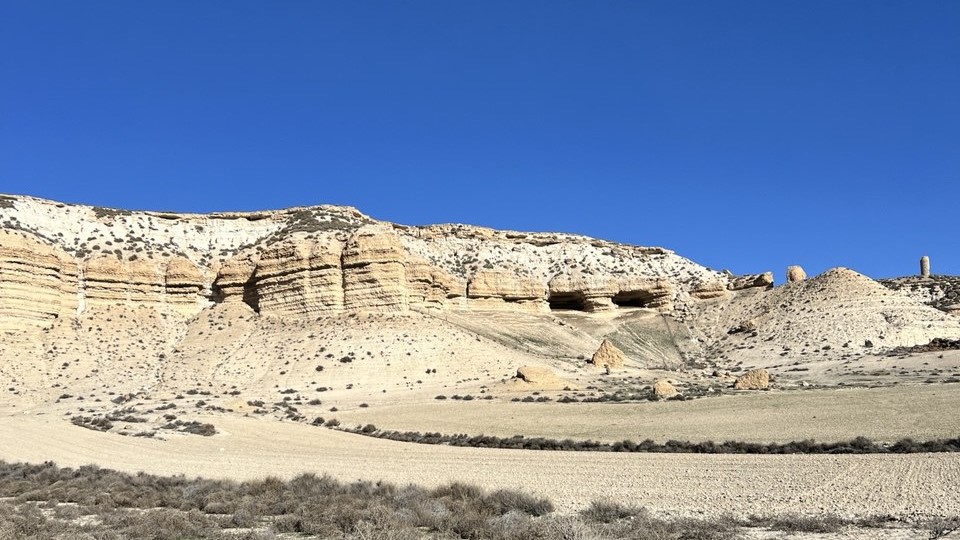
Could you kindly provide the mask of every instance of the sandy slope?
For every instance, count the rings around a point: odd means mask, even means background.
[[[211,438],[183,437],[165,441],[147,440],[100,433],[68,425],[51,416],[0,416],[0,458],[9,461],[53,461],[69,467],[94,462],[106,467],[163,474],[177,473],[242,479],[274,475],[288,477],[304,471],[326,472],[345,480],[362,479],[435,484],[456,480],[474,483],[490,488],[507,487],[531,490],[552,497],[563,511],[576,509],[597,498],[612,497],[672,513],[702,513],[835,512],[865,515],[885,513],[903,516],[960,514],[960,454],[938,454],[847,456],[773,456],[621,454],[514,451],[425,446],[372,439],[302,425],[235,417],[215,418],[224,433]]]

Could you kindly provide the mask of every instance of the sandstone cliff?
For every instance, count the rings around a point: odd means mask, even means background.
[[[295,318],[354,311],[382,312],[471,310],[611,312],[620,309],[642,308],[682,317],[692,303],[726,297],[729,289],[744,287],[745,280],[709,270],[664,249],[622,245],[570,234],[522,233],[462,225],[411,227],[378,222],[349,207],[324,206],[255,213],[221,213],[205,215],[126,211],[57,203],[33,198],[3,196],[0,212],[3,278],[0,289],[7,328],[42,327],[60,316],[82,316],[85,311],[120,305],[151,307],[176,316],[191,317],[213,304],[239,302],[264,315]]]

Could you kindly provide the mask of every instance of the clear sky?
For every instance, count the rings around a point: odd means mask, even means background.
[[[915,273],[920,255],[930,254],[934,273],[960,273],[960,1],[860,1],[444,1],[61,1],[28,0],[0,2],[0,191],[105,206],[204,212],[332,203],[355,206],[373,217],[409,224],[460,222],[503,228],[575,232],[634,244],[664,246],[710,267],[742,273],[773,270],[780,281],[787,264],[802,264],[810,275],[841,264],[875,277]]]

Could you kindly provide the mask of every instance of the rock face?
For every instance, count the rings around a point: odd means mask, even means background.
[[[798,282],[805,280],[808,277],[802,267],[794,265],[787,268],[786,275],[787,282],[791,283]]]
[[[679,392],[673,384],[666,380],[657,380],[653,386],[653,392],[655,397],[659,399],[667,399],[679,395]]]
[[[264,313],[285,316],[300,316],[342,311],[345,305],[344,278],[341,263],[343,245],[333,238],[283,241],[268,248],[264,251],[253,273],[257,309]],[[240,270],[237,281],[245,282],[246,267],[242,263],[230,267]],[[235,292],[236,284],[226,286]]]
[[[745,390],[761,390],[769,388],[769,374],[767,370],[763,369],[755,369],[757,370],[752,370],[737,378],[734,384],[734,389]]]
[[[625,354],[608,340],[604,340],[592,357],[591,362],[594,366],[601,368],[617,369],[622,368],[625,364]]]
[[[388,229],[381,227],[366,227],[359,230],[350,237],[343,251],[343,284],[344,308],[349,309],[372,309],[394,311],[402,311],[408,308],[406,276],[404,262],[404,251],[399,238]]]
[[[513,309],[533,311],[543,311],[548,308],[545,301],[546,294],[544,285],[538,280],[520,275],[514,271],[490,269],[480,269],[469,281],[467,287],[468,305],[481,309]]]

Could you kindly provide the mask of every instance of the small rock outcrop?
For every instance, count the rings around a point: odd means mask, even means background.
[[[576,387],[564,379],[556,375],[548,368],[537,366],[521,366],[517,371],[515,382],[522,383],[519,385],[513,384],[519,389],[532,387],[543,390],[548,390],[575,389]]]
[[[769,372],[765,369],[754,369],[738,377],[737,378],[734,384],[734,389],[745,390],[763,390],[769,388]]]
[[[804,270],[801,266],[794,265],[788,267],[786,272],[786,276],[787,282],[791,283],[803,281],[808,277]]]
[[[706,300],[727,297],[728,293],[728,289],[726,284],[717,280],[713,280],[709,281],[703,281],[696,283],[690,293],[695,298],[702,300]]]
[[[603,368],[618,369],[624,367],[626,358],[623,352],[609,341],[605,339],[591,358],[591,362],[595,367]]]
[[[762,288],[769,288],[773,286],[774,282],[773,272],[766,272],[761,274],[738,276],[731,277],[728,287],[729,290],[740,290],[757,287]]]

